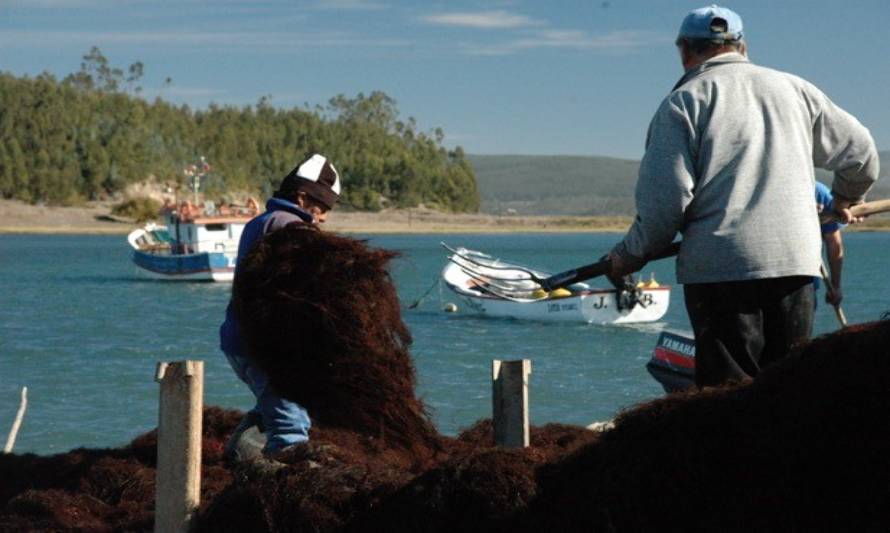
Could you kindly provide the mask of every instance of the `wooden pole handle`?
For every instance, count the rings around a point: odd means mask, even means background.
[[[834,294],[834,288],[824,264],[820,264],[820,272],[826,286],[826,291],[829,295]],[[837,318],[842,328],[846,328],[848,324],[846,318],[840,305],[832,304]]]
[[[609,259],[605,258],[597,262],[553,275],[543,280],[537,280],[544,290],[550,291],[559,288],[567,286],[577,282],[608,274],[611,270],[611,263]],[[681,242],[677,241],[672,243],[659,252],[646,258],[647,261],[651,261],[665,258],[677,255],[680,250]]]
[[[890,212],[890,199],[883,199],[870,202],[866,202],[850,207],[851,214],[856,217],[866,217],[872,215],[886,212]],[[840,221],[837,213],[833,211],[820,213],[820,224]]]

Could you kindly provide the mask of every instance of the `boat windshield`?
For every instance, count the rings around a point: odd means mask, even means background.
[[[167,230],[157,229],[159,230],[152,230],[151,233],[159,242],[164,243],[171,244],[175,241],[171,236]]]

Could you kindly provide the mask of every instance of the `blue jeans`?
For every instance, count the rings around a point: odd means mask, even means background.
[[[269,382],[268,375],[247,358],[233,353],[224,352],[227,359],[238,377],[246,383],[258,401],[251,411],[260,415],[267,440],[263,451],[268,454],[272,454],[290,445],[308,441],[311,422],[307,411],[298,404],[279,396]]]

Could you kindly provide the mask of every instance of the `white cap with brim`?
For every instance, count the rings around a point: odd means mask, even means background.
[[[329,209],[337,203],[341,190],[339,174],[333,165],[323,155],[315,154],[292,170],[282,181],[279,191],[303,191]]]
[[[741,17],[730,9],[713,5],[691,11],[684,19],[679,32],[678,39],[703,39],[712,40],[735,41],[742,39],[743,35],[743,26]]]

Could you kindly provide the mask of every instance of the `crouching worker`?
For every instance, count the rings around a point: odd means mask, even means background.
[[[234,461],[251,461],[273,456],[288,447],[308,440],[311,422],[307,412],[301,405],[280,396],[270,382],[269,376],[249,357],[234,307],[230,300],[220,332],[221,349],[239,378],[246,383],[256,398],[256,404],[246,415],[227,444],[225,452],[227,459]],[[263,236],[293,223],[312,225],[323,223],[338,199],[341,191],[339,176],[333,165],[323,156],[315,154],[295,168],[283,179],[278,190],[266,204],[266,211],[248,222],[244,229],[239,244],[235,277],[237,285],[240,263]]]

